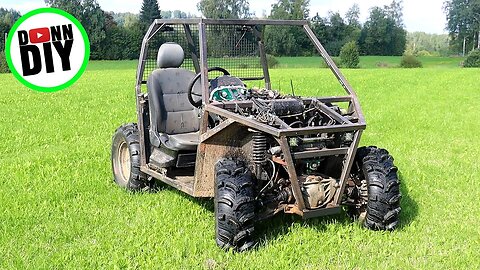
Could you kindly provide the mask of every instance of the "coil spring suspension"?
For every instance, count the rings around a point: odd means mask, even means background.
[[[266,154],[267,146],[267,139],[265,134],[261,132],[255,131],[252,137],[253,146],[252,153],[252,158],[253,162],[255,165],[255,174],[257,178],[258,179],[262,179],[263,165],[266,164],[267,160]]]
[[[253,135],[253,149],[252,154],[253,162],[256,164],[261,165],[266,163],[267,138],[265,134],[261,132],[255,132]]]

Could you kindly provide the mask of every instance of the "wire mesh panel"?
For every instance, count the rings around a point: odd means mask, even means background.
[[[199,49],[198,26],[197,24],[187,25],[176,24],[164,26],[149,40],[147,55],[143,77],[143,81],[147,81],[149,75],[157,68],[157,58],[158,50],[163,43],[172,42],[179,44],[183,49],[185,53],[185,59],[181,67],[192,71],[196,72],[192,54],[199,55]]]
[[[207,41],[208,67],[218,66],[226,69],[234,76],[244,79],[263,78],[263,72],[260,61],[259,52],[258,39],[256,35],[260,35],[260,31],[253,26],[233,25],[207,25]]]
[[[221,67],[228,70],[232,76],[238,77],[242,79],[263,79],[263,71],[260,60],[258,41],[257,37],[261,33],[254,26],[234,25],[206,25],[207,51],[207,57],[208,67]],[[178,44],[185,50],[185,60],[181,67],[192,71],[196,73],[199,72],[198,68],[202,65],[200,62],[199,29],[197,24],[173,24],[164,26],[149,40],[147,55],[143,77],[145,83],[153,70],[157,69],[157,55],[159,47],[164,43],[169,42],[173,42]]]

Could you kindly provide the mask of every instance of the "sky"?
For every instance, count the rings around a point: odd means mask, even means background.
[[[442,8],[444,0],[404,0],[404,23],[408,32],[419,31],[438,34],[445,33],[446,19]],[[310,15],[313,16],[318,12],[321,17],[327,16],[329,11],[339,12],[343,15],[355,3],[359,4],[361,11],[361,21],[363,22],[367,19],[370,7],[388,5],[393,0],[310,0]],[[102,8],[107,11],[122,12],[129,12],[138,13],[141,6],[142,0],[97,0]],[[43,0],[0,0],[0,7],[12,8],[18,10],[23,14],[33,9],[46,6]],[[195,4],[200,0],[179,0],[171,1],[159,0],[160,10],[180,10],[194,14],[199,14]],[[250,0],[250,9],[257,16],[261,16],[269,13],[272,4],[278,1],[273,0]]]

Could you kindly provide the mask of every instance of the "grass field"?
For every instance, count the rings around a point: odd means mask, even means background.
[[[480,150],[480,124],[477,113],[480,96],[479,69],[374,69],[344,70],[359,95],[369,125],[360,144],[385,146],[394,156],[401,175],[403,197],[400,229],[392,233],[368,231],[354,224],[343,215],[303,221],[297,217],[280,216],[259,226],[260,246],[253,251],[240,254],[226,253],[217,248],[214,241],[213,205],[211,201],[192,199],[171,188],[164,189],[155,194],[131,194],[116,187],[112,180],[110,164],[110,146],[112,133],[122,123],[135,121],[134,87],[135,63],[129,62],[92,62],[81,80],[66,91],[47,94],[34,92],[25,88],[10,75],[0,75],[0,116],[0,269],[302,269],[480,269],[480,209],[478,199],[480,195],[478,154]],[[311,95],[333,92],[333,80],[328,81],[325,76],[326,69],[273,69],[272,74],[274,84],[287,85],[290,77],[301,76],[295,83],[296,93]]]
[[[401,57],[395,56],[361,56],[359,67],[363,69],[380,68],[392,68],[399,67],[401,61]],[[316,68],[324,65],[320,57],[279,57],[279,68]],[[461,63],[464,59],[460,57],[419,57],[420,60],[425,68],[452,68],[459,67]]]
[[[323,60],[319,57],[278,57],[279,64],[277,68],[283,69],[316,68],[325,67]],[[398,56],[360,56],[360,68],[363,69],[391,68],[395,68],[399,67],[402,58]],[[418,57],[422,63],[424,68],[459,68],[464,59],[460,57]],[[93,65],[89,67],[89,70],[124,69],[136,69],[137,62],[135,59],[130,61],[98,61]]]

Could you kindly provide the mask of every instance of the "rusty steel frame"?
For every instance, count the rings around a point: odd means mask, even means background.
[[[155,21],[149,28],[143,40],[137,69],[136,90],[136,102],[138,122],[140,137],[140,154],[141,170],[147,174],[193,196],[200,197],[208,197],[213,196],[213,180],[209,182],[212,186],[212,192],[196,192],[197,184],[206,174],[204,167],[208,166],[212,167],[216,160],[205,160],[205,150],[209,143],[215,146],[217,140],[231,134],[223,134],[225,129],[235,130],[234,124],[240,125],[272,135],[276,139],[283,151],[284,160],[278,161],[285,164],[289,175],[296,204],[284,206],[284,211],[288,213],[294,213],[307,218],[336,213],[340,211],[341,198],[352,166],[354,157],[359,144],[362,132],[367,126],[356,94],[305,20],[227,20],[197,19],[161,19]],[[328,115],[340,123],[339,125],[298,128],[288,128],[280,129],[264,124],[229,111],[237,107],[248,107],[252,106],[252,101],[242,101],[215,103],[209,103],[206,25],[236,25],[257,26],[276,25],[297,26],[302,27],[332,72],[346,92],[347,96],[316,97],[322,112]],[[200,132],[200,144],[197,151],[197,159],[193,186],[186,186],[151,169],[148,163],[149,142],[148,135],[148,95],[142,92],[143,79],[147,57],[148,44],[150,39],[166,25],[183,25],[187,35],[188,46],[195,46],[189,25],[197,25],[199,32],[200,56],[192,55],[195,69],[201,74],[202,93],[204,110],[202,116]],[[338,182],[339,186],[332,203],[325,208],[311,210],[306,208],[297,174],[295,170],[295,159],[302,159],[320,157],[325,156],[344,156],[343,167]],[[350,147],[299,152],[292,153],[287,139],[293,136],[341,132],[351,132],[355,134]],[[350,111],[355,112],[359,122],[353,123],[323,103],[348,102]],[[260,59],[264,73],[265,87],[270,90],[271,86],[263,40],[259,39]],[[218,126],[208,130],[207,125],[207,120],[209,113],[228,118]],[[308,105],[313,99],[304,97],[303,102]]]

